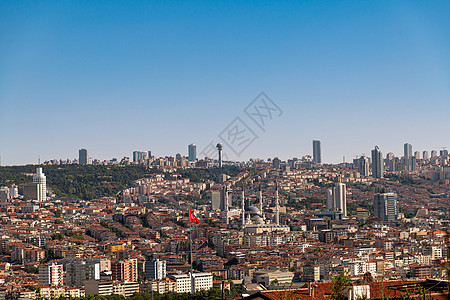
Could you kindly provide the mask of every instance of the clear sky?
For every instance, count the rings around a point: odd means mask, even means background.
[[[283,159],[312,154],[312,139],[322,140],[322,157],[324,162],[341,162],[344,155],[349,162],[355,155],[368,154],[376,143],[384,153],[402,154],[404,142],[412,143],[414,152],[450,145],[450,1],[155,1],[4,1],[0,2],[0,153],[3,165],[35,163],[40,154],[41,160],[77,157],[79,148],[87,148],[94,158],[107,159],[132,155],[132,150],[150,150],[157,156],[187,154],[187,144],[196,143],[198,153],[211,142],[220,142],[218,135],[238,115],[259,137],[238,156],[224,148],[230,159],[267,158],[277,156]],[[245,107],[263,90],[284,113],[269,122],[264,133],[244,114]]]

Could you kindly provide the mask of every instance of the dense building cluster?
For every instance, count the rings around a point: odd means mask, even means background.
[[[291,287],[309,289],[305,297],[313,295],[311,282],[318,284],[317,290],[325,289],[336,274],[348,274],[354,282],[406,282],[426,280],[445,280],[448,270],[449,202],[450,186],[446,175],[436,177],[435,172],[449,168],[449,154],[413,156],[411,148],[405,144],[405,160],[415,157],[414,168],[391,168],[392,154],[382,160],[378,147],[374,149],[372,161],[363,155],[352,163],[333,165],[321,164],[320,141],[314,141],[314,159],[307,157],[285,161],[276,158],[270,161],[251,160],[241,166],[241,173],[226,177],[227,162],[211,160],[212,165],[206,167],[196,159],[195,145],[189,145],[188,164],[165,164],[160,173],[152,173],[122,191],[119,196],[88,200],[76,198],[62,198],[47,192],[45,169],[39,166],[31,184],[5,186],[0,189],[1,204],[0,217],[0,297],[14,296],[23,299],[33,299],[39,295],[77,297],[92,294],[106,295],[115,294],[129,296],[137,292],[193,292],[213,288],[229,287],[228,279],[248,294]],[[208,169],[220,167],[216,178],[194,182],[178,174],[179,167]],[[152,156],[136,152],[132,159],[137,163],[145,164]],[[90,163],[86,149],[80,151],[80,162]],[[196,223],[190,221],[189,211],[193,211],[200,221]]]

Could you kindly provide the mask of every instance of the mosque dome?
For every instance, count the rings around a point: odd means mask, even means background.
[[[260,213],[259,209],[255,206],[248,206],[250,207],[246,207],[245,211],[248,213],[253,214],[258,214]]]

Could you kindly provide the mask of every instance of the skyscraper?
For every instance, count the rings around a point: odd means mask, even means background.
[[[347,215],[346,200],[346,184],[340,182],[336,182],[334,187],[331,189],[327,190],[327,210],[332,212],[339,213],[340,213],[342,217],[346,217]]]
[[[423,160],[427,160],[429,156],[429,155],[428,151],[423,151],[422,157],[423,155]]]
[[[41,167],[37,168],[36,174],[33,175],[33,183],[36,184],[37,192],[37,198],[38,202],[43,202],[47,200],[46,197],[46,177],[44,173],[43,172]]]
[[[357,160],[358,164],[359,165],[357,165],[359,173],[364,176],[369,176],[369,172],[370,164],[369,158],[365,156],[362,156]]]
[[[320,164],[322,162],[321,159],[321,142],[318,140],[313,140],[313,161],[318,164]]]
[[[279,158],[277,157],[275,157],[272,161],[272,168],[277,169],[277,170],[280,169],[281,165],[281,162]]]
[[[375,194],[374,199],[374,215],[378,218],[383,221],[392,222],[397,220],[398,214],[398,208],[397,195],[394,193],[388,193],[382,192],[384,193],[379,193]]]
[[[332,192],[333,196],[333,202],[334,210],[343,214],[343,216],[347,216],[346,203],[346,186],[345,184],[340,182],[336,182]]]
[[[415,151],[414,154],[414,158],[415,156],[416,160],[419,160],[420,158],[420,152],[419,151]]]
[[[221,199],[223,192],[220,190],[212,190],[211,193],[211,210],[221,210]]]
[[[139,151],[133,151],[133,162],[139,162],[143,157],[143,152]]]
[[[197,159],[196,154],[196,146],[195,144],[191,144],[189,145],[188,146],[188,160],[191,161],[195,161]]]
[[[88,150],[86,149],[80,149],[79,152],[79,164],[88,164]]]
[[[412,157],[412,145],[408,143],[405,143],[404,146],[404,155],[407,159],[408,158]]]
[[[416,172],[417,170],[417,161],[416,157],[412,156],[414,157],[412,157],[406,161],[408,161],[408,163],[407,170],[412,172]]]
[[[382,153],[377,145],[376,147],[375,145],[375,149],[372,150],[372,177],[379,178],[383,178],[384,174],[384,163],[382,155]]]

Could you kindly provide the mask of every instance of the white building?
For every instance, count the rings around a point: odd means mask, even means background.
[[[175,280],[176,290],[177,293],[192,292],[196,292],[202,290],[207,290],[213,287],[213,277],[212,273],[193,273],[191,279],[191,273],[186,273],[188,274],[174,275],[169,276],[171,279]]]
[[[275,280],[279,283],[282,284],[290,284],[292,281],[294,277],[294,273],[292,272],[283,271],[279,270],[258,270],[253,273],[253,281],[257,283],[261,284],[267,287]],[[319,271],[320,273],[320,268]]]
[[[332,189],[328,190],[327,191],[327,210],[340,213],[344,216],[347,216],[346,197],[346,186],[345,184],[340,182],[336,182],[334,187]]]
[[[7,187],[1,187],[0,190],[0,202],[7,202],[9,201],[11,197],[10,196],[10,189]]]
[[[431,261],[442,258],[442,248],[438,246],[431,246],[429,250],[431,257]]]
[[[41,167],[40,166],[37,170],[36,174],[33,175],[33,184],[34,182],[37,186],[37,198],[38,202],[43,202],[47,200],[46,197],[47,193],[46,188],[46,177],[44,173],[43,172]]]
[[[352,261],[354,262],[349,262],[348,265],[350,268],[350,275],[353,276],[364,275],[367,271],[367,263],[364,261]]]
[[[63,285],[63,278],[64,274],[63,269],[63,265],[59,265],[54,263],[50,265],[39,266],[39,283],[47,285],[57,285],[55,286]]]

